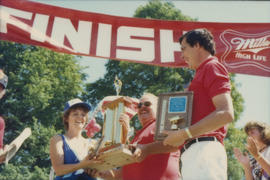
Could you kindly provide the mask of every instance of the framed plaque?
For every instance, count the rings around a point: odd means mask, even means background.
[[[155,138],[157,140],[162,140],[167,136],[161,132],[164,130],[171,131],[172,131],[184,128],[190,126],[191,122],[192,115],[193,93],[194,92],[188,91],[186,92],[181,92],[163,93],[158,96],[159,98],[158,102],[156,127]]]

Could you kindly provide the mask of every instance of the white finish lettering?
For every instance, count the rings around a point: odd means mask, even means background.
[[[112,25],[108,24],[104,24],[100,23],[98,27],[97,45],[96,51],[96,55],[99,56],[106,57],[110,57],[111,43],[111,41]]]
[[[181,47],[179,42],[174,42],[173,39],[173,31],[171,30],[160,30],[160,42],[161,62],[164,63],[175,62],[174,52],[177,51],[181,52]]]
[[[146,28],[130,27],[122,26],[118,28],[117,35],[117,46],[127,47],[132,48],[138,48],[141,50],[131,50],[117,49],[116,52],[116,58],[124,59],[137,60],[137,61],[152,62],[154,59],[155,54],[154,47],[154,40],[132,39],[131,36],[134,36],[152,38],[154,37],[154,29],[150,28]]]
[[[41,14],[36,14],[33,25],[31,32],[31,36],[29,37],[33,40],[35,40],[40,42],[44,42],[46,39],[46,32],[48,24],[49,16]]]
[[[10,24],[15,26],[21,29],[26,31],[30,29],[29,25],[26,24],[20,21],[15,18],[11,17],[13,16],[23,18],[29,20],[31,20],[32,16],[32,13],[24,11],[11,8],[6,7],[4,6],[0,6],[0,20],[1,18],[0,25],[0,32],[3,33],[7,33],[7,24]]]
[[[54,21],[51,38],[57,42],[62,46],[60,47],[64,47],[64,38],[66,37],[69,41],[75,52],[89,54],[90,44],[91,40],[92,22],[84,21],[79,21],[78,28],[77,32],[70,20],[65,18],[56,17]]]

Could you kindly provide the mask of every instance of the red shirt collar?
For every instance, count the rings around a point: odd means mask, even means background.
[[[214,56],[212,56],[206,59],[206,60],[202,62],[196,70],[197,71],[203,67],[204,65],[210,61],[215,60],[216,60],[218,59]]]

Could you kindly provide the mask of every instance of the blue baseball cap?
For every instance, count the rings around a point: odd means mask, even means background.
[[[87,103],[86,103],[81,100],[77,98],[69,100],[65,105],[64,109],[64,113],[65,112],[72,107],[77,106],[82,106],[88,109],[89,112],[91,109],[91,105]]]
[[[4,88],[5,89],[6,89],[8,82],[8,76],[1,71],[0,72],[0,83]]]

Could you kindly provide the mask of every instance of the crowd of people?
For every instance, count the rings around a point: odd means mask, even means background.
[[[89,170],[92,163],[102,163],[97,157],[92,159],[83,159],[87,155],[82,156],[83,161],[77,161],[67,162],[66,159],[66,141],[71,144],[72,137],[78,137],[85,121],[77,119],[67,121],[67,115],[64,115],[64,123],[71,123],[75,121],[76,126],[69,126],[77,129],[75,132],[76,136],[70,136],[74,130],[67,130],[65,135],[58,135],[52,138],[51,145],[51,157],[53,166],[56,171],[57,177],[63,177],[80,169],[84,168],[84,172],[90,172],[88,175],[105,179],[142,180],[172,180],[176,179],[191,180],[223,180],[227,179],[227,157],[223,142],[227,132],[227,125],[234,120],[234,112],[231,95],[231,87],[228,72],[215,56],[215,45],[213,35],[206,29],[196,29],[188,32],[180,37],[179,41],[181,45],[182,57],[187,63],[189,68],[195,70],[195,75],[187,91],[193,91],[193,105],[191,126],[175,131],[163,131],[168,136],[162,141],[155,141],[154,136],[156,125],[157,107],[158,97],[150,93],[143,94],[138,105],[138,118],[142,126],[136,133],[130,143],[135,150],[132,155],[134,159],[135,163],[128,164],[121,167],[105,171],[98,172],[94,170]],[[237,148],[234,149],[235,156],[242,165],[245,171],[246,179],[268,179],[270,172],[270,152],[269,148],[270,138],[270,130],[267,125],[257,122],[250,122],[245,127],[245,131],[248,135],[246,148],[253,157],[251,159],[246,153],[244,154]],[[119,121],[128,133],[130,117],[125,114],[121,114]],[[78,127],[78,122],[83,123]],[[74,151],[76,152],[75,144],[74,146]],[[77,164],[70,165],[72,162]]]
[[[91,180],[99,177],[105,179],[142,180],[176,180],[180,179],[187,180],[227,180],[227,157],[224,145],[224,139],[227,133],[227,125],[234,120],[234,111],[232,103],[230,79],[228,72],[215,56],[215,45],[213,35],[206,29],[196,29],[188,32],[181,36],[179,40],[182,52],[182,57],[188,65],[189,68],[195,70],[195,75],[189,86],[188,91],[193,91],[193,105],[191,126],[174,131],[163,131],[168,136],[162,141],[155,141],[154,139],[156,124],[158,97],[150,93],[143,94],[139,101],[137,109],[138,118],[142,126],[129,143],[134,150],[133,155],[134,163],[128,164],[121,167],[105,171],[98,171],[91,167],[96,164],[100,164],[105,163],[97,156],[89,155],[89,149],[93,146],[92,142],[82,136],[82,132],[88,120],[88,113],[91,109],[90,104],[84,102],[79,99],[72,99],[66,103],[63,113],[63,122],[65,133],[56,135],[50,139],[50,155],[52,166],[56,175],[55,180],[83,179]],[[248,135],[246,148],[249,153],[243,153],[237,148],[234,149],[234,154],[236,158],[243,167],[245,174],[247,180],[255,179],[265,180],[270,179],[270,129],[269,125],[259,122],[248,122],[244,128],[245,132]],[[7,84],[7,77],[1,69],[0,74],[0,98],[4,95]],[[121,114],[119,121],[128,132],[129,127],[130,117],[125,114]],[[3,148],[3,130],[4,124],[3,118],[0,117],[0,148]]]

